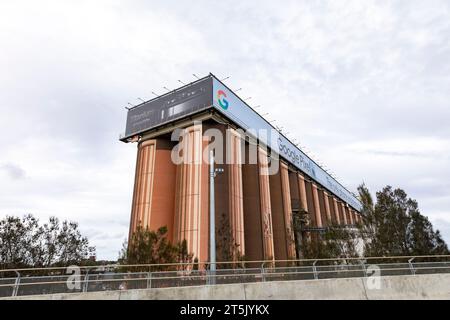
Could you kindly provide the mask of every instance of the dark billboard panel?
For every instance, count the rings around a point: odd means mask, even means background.
[[[160,125],[174,121],[212,106],[212,78],[208,77],[175,90],[165,95],[161,96],[137,106],[128,111],[125,135],[126,138],[156,127]]]

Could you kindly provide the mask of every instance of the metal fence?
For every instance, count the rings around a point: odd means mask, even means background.
[[[45,294],[102,291],[176,287],[189,286],[276,281],[305,280],[378,276],[411,275],[441,273],[450,273],[450,256],[446,255],[436,256],[367,257],[363,258],[319,259],[261,261],[217,262],[217,271],[210,271],[208,264],[187,263],[167,264],[91,266],[47,268],[11,269],[0,270],[0,297],[36,295]]]

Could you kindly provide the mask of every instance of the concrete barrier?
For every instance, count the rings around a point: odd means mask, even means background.
[[[58,300],[160,300],[168,299],[175,300],[201,300],[206,299],[229,300],[269,300],[285,299],[292,300],[345,299],[360,300],[391,299],[450,299],[450,274],[437,274],[433,275],[389,276],[379,278],[380,289],[373,289],[373,285],[369,283],[374,278],[357,278],[335,279],[271,282],[189,287],[134,290],[59,294],[31,296],[24,296],[5,298],[15,300],[28,299],[39,300],[43,299]]]

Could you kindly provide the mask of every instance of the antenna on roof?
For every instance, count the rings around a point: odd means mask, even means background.
[[[185,85],[187,84],[180,80],[177,81],[184,85]]]
[[[129,101],[128,104],[129,105],[130,105],[133,109],[134,105],[132,105]]]
[[[167,90],[169,92],[172,90],[168,89],[165,85],[163,88]]]
[[[257,106],[252,107],[255,109],[262,107],[261,106],[261,105],[257,105]]]
[[[244,99],[242,100],[245,101],[252,99],[252,97],[248,97]]]
[[[224,78],[219,81],[224,81],[230,78],[230,76],[228,76]]]
[[[232,91],[236,92],[242,90],[242,88],[238,88],[238,89]]]
[[[158,94],[153,91],[151,93],[157,97],[160,96]]]
[[[142,98],[138,97],[137,99],[138,99],[143,102],[145,103],[145,102]]]
[[[193,74],[192,74],[195,78],[200,79],[194,72]]]

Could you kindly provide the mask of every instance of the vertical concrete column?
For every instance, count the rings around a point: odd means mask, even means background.
[[[229,129],[230,137],[229,141],[230,155],[230,160],[228,165],[229,187],[229,198],[230,220],[230,225],[232,234],[234,241],[238,247],[240,255],[245,255],[244,219],[243,194],[242,169],[242,138],[234,129]]]
[[[156,148],[156,140],[149,140],[138,143],[138,151],[136,169],[131,218],[130,231],[129,238],[139,225],[145,229],[148,225],[150,218],[150,201],[153,189],[153,178]]]
[[[309,198],[308,196],[309,194],[307,190],[305,178],[302,174],[298,173],[297,172],[297,177],[298,187],[300,199],[300,209],[302,209],[306,212],[308,213],[308,217],[310,218],[310,224],[307,226],[310,227],[314,224],[314,220],[316,220],[312,218],[312,212],[310,208],[311,207],[313,207],[312,202],[312,194]],[[305,238],[309,241],[311,241],[311,234],[312,233],[308,232],[304,234]]]
[[[186,129],[181,142],[182,150],[181,154],[183,162],[177,166],[176,200],[175,211],[175,237],[177,241],[181,241],[186,240],[189,253],[191,253],[201,261],[207,261],[208,257],[203,256],[201,248],[202,218],[208,212],[202,212],[202,196],[208,198],[208,193],[202,193],[202,181],[207,183],[208,179],[202,179],[202,153],[203,149],[202,132],[202,125],[195,125]],[[203,246],[208,246],[204,242]]]
[[[282,176],[282,168],[280,165],[280,170],[274,174],[269,176],[270,190],[270,199],[271,207],[272,225],[274,248],[274,254],[275,260],[288,260],[288,249],[287,245],[288,243],[286,231],[285,216],[285,212],[283,195]]]
[[[168,230],[168,239],[173,242],[173,229],[175,200],[175,190],[174,186],[176,181],[176,165],[171,160],[171,153],[173,144],[171,141],[163,139],[157,139],[155,163],[154,165],[153,186],[151,202],[151,214],[149,222],[149,228],[152,230],[156,230],[162,226],[166,226]]]
[[[325,208],[326,216],[328,221],[328,225],[332,224],[331,208],[330,207],[329,200],[329,196],[327,192],[325,191],[323,192],[324,196]]]
[[[291,199],[290,194],[289,175],[288,166],[282,162],[280,167],[281,179],[281,187],[283,203],[284,221],[285,225],[286,241],[287,253],[288,259],[295,259],[296,255],[295,244],[295,239],[293,229],[293,221]]]
[[[319,201],[320,211],[321,217],[322,227],[327,227],[329,223],[329,220],[327,216],[325,204],[325,199],[324,190],[319,187],[318,186],[318,191]]]
[[[258,147],[258,157],[259,179],[260,202],[263,236],[263,246],[264,258],[265,260],[274,259],[274,245],[273,240],[272,217],[271,210],[270,191],[268,163],[268,156],[267,152],[260,147]]]
[[[337,199],[334,196],[333,198],[333,203],[335,215],[335,217],[337,225],[340,225],[341,223],[341,221],[339,213],[339,208]]]
[[[289,184],[291,196],[290,198],[291,200],[291,205],[293,213],[300,210],[300,198],[299,187],[298,183],[297,172],[292,171],[288,170]]]
[[[200,228],[199,232],[200,240],[200,252],[198,258],[200,262],[209,261],[209,257],[210,250],[209,246],[210,242],[209,225],[209,219],[210,215],[209,208],[209,156],[207,161],[203,161],[200,167],[201,172],[200,189],[201,196],[200,215]],[[209,139],[204,137],[203,136],[202,143],[202,148],[201,153],[209,155]],[[205,130],[203,125],[202,132]]]
[[[345,205],[342,201],[341,206],[342,214],[344,222],[344,225],[348,225],[348,221],[345,208]]]
[[[257,152],[256,141],[251,140],[249,144],[245,143],[245,160],[242,167],[243,181],[244,211],[245,244],[246,256],[247,260],[252,261],[259,261],[264,259],[263,240],[262,219],[260,202],[259,179],[259,171],[257,161]],[[256,264],[251,267],[259,267],[261,266]]]
[[[308,211],[308,207],[306,189],[305,180],[303,176],[299,173],[297,174],[298,180],[299,189],[300,199],[300,206],[302,210]]]
[[[346,204],[346,211],[347,209],[348,218],[350,225],[353,225],[354,223],[353,218],[353,214],[352,209],[348,206],[350,205]]]
[[[330,209],[330,210],[332,225],[337,225],[338,223],[336,219],[335,207],[334,205],[333,196],[330,194],[328,194],[328,205]]]
[[[319,229],[320,228],[323,226],[322,220],[320,207],[318,190],[317,185],[313,183],[312,185],[313,197],[315,212],[316,221],[316,225]]]
[[[156,230],[164,226],[169,230],[167,236],[170,241],[173,241],[173,223],[174,201],[174,188],[176,167],[171,161],[171,142],[164,139],[143,140],[138,146],[138,159],[136,169],[135,183],[132,208],[132,217],[130,227],[130,237],[139,225],[150,230]]]
[[[313,227],[317,226],[316,217],[316,212],[315,208],[312,181],[310,181],[305,178],[305,182],[307,199],[307,203],[308,207],[307,211],[310,222],[309,227]]]

